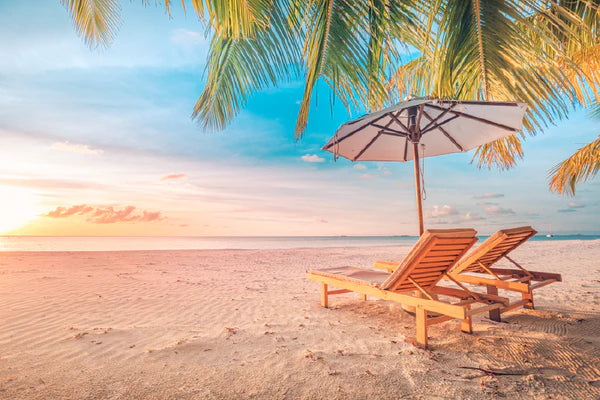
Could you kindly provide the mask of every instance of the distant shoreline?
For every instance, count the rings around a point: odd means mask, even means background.
[[[271,237],[98,237],[41,237],[19,236],[0,236],[0,253],[15,252],[82,252],[147,251],[183,251],[206,250],[280,250],[326,248],[386,247],[403,246],[410,246],[416,242],[417,236],[293,236]],[[532,242],[563,241],[587,241],[600,240],[600,235],[556,235],[550,238],[543,235],[537,235],[531,239]],[[479,236],[480,242],[484,240],[489,236]]]

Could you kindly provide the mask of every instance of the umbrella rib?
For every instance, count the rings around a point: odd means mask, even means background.
[[[406,133],[401,131],[396,130],[388,127],[389,126],[385,126],[377,124],[370,124],[373,126],[382,130],[384,130],[391,133],[403,136],[406,136]]]
[[[406,132],[410,132],[408,127],[398,119],[398,117],[392,113],[388,114],[391,116],[393,120],[401,126]]]
[[[436,124],[433,126],[423,131],[422,134],[423,135],[426,133],[436,129],[437,128],[443,125],[448,123],[457,118],[459,118],[459,115],[453,115],[453,116],[440,123]],[[430,119],[431,121],[431,117],[427,117]]]
[[[385,114],[368,123],[356,129],[345,136],[329,144],[325,145],[322,149],[323,150],[327,150],[334,146],[335,145],[355,134],[368,125],[376,122],[388,115],[389,114]]]
[[[405,163],[407,160],[407,156],[408,142],[408,138],[405,138],[404,154],[403,156]]]
[[[456,103],[452,104],[441,113],[433,120],[430,119],[430,122],[422,129],[422,133],[424,133],[428,131],[432,124],[434,124],[438,121],[447,113],[452,110],[452,108],[456,106]]]
[[[457,115],[462,116],[466,118],[471,119],[487,124],[501,128],[507,130],[514,132],[518,131],[520,129],[516,129],[512,127],[498,123],[482,118],[478,117],[458,111],[452,110],[453,111],[449,111]],[[445,110],[445,108],[437,106],[432,104],[428,104],[429,107],[440,110]]]
[[[353,162],[363,155],[366,150],[382,135],[382,131],[379,131],[364,148],[352,159]]]
[[[441,125],[437,125],[437,128],[454,144],[461,152],[465,152],[463,148]],[[432,119],[426,111],[423,112],[424,116],[430,120],[432,120]]]
[[[387,135],[397,137],[408,137],[408,135],[403,133],[390,132],[388,131],[381,130],[380,132],[385,135]]]

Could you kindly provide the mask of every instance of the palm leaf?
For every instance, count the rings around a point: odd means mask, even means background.
[[[86,43],[93,48],[99,46],[108,47],[112,42],[116,31],[119,25],[119,16],[120,8],[118,0],[60,0],[71,15],[72,22],[78,34],[83,37]]]
[[[206,0],[204,3],[208,11],[210,17],[209,22],[214,32],[218,35],[224,37],[230,37],[235,39],[242,38],[248,38],[256,36],[259,31],[264,31],[269,24],[269,17],[272,4],[272,0]],[[202,5],[200,0],[193,0],[196,11],[202,10]]]
[[[285,13],[281,13],[281,8],[273,6],[269,28],[260,30],[251,38],[236,38],[215,34],[212,39],[207,65],[207,76],[204,89],[195,106],[192,117],[198,120],[206,130],[222,130],[247,102],[250,96],[257,91],[273,86],[283,81],[299,78],[300,44],[289,33],[289,25]]]
[[[269,24],[269,14],[272,4],[272,0],[190,0],[195,13],[205,22],[205,9],[208,14],[208,22],[212,30],[221,36],[236,38],[249,37],[255,36],[258,30],[265,29]],[[107,47],[112,43],[119,25],[120,9],[120,0],[60,0],[70,13],[74,27],[78,33],[90,47],[94,48],[98,46]],[[174,0],[165,0],[165,9],[168,15],[171,16],[171,6]],[[181,5],[184,11],[187,12],[186,0],[181,0]],[[141,0],[144,5],[148,4],[148,0]]]
[[[407,94],[429,95],[444,98],[527,102],[529,106],[524,125],[526,131],[533,134],[554,121],[566,117],[572,106],[577,100],[577,89],[588,82],[585,77],[577,82],[568,79],[564,66],[557,62],[558,57],[573,65],[558,38],[573,40],[583,32],[572,29],[573,21],[582,18],[569,10],[558,9],[543,18],[544,24],[531,24],[530,17],[545,12],[536,1],[483,1],[473,0],[469,1],[444,1],[438,14],[422,14],[427,18],[434,19],[428,25],[433,26],[434,41],[429,38],[419,47],[420,57],[401,66],[391,80],[399,90]],[[480,166],[507,168],[513,165],[523,155],[519,137],[513,136],[479,148],[475,154],[474,160]],[[430,0],[428,7],[432,7],[434,2]],[[572,25],[564,23],[566,18]]]
[[[575,195],[576,184],[583,182],[595,176],[600,170],[600,137],[581,148],[568,158],[555,166],[550,172],[550,189],[560,194]]]

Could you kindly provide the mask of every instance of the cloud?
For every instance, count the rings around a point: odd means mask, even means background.
[[[512,215],[516,214],[515,211],[509,208],[503,208],[499,206],[495,205],[484,208],[484,210],[488,215],[495,216],[501,216]]]
[[[328,221],[322,218],[316,218],[315,221],[319,223],[328,223]]]
[[[82,154],[99,155],[103,153],[103,150],[90,148],[88,145],[80,144],[73,144],[67,141],[63,142],[56,142],[51,145],[51,148],[57,150],[78,153]]]
[[[566,208],[568,209],[559,209],[558,212],[563,213],[567,213],[576,212],[576,210],[571,208]]]
[[[363,164],[356,164],[352,167],[355,169],[360,170],[364,170],[368,168]]]
[[[120,209],[111,206],[101,207],[95,207],[84,204],[67,207],[59,207],[41,216],[52,218],[67,218],[76,215],[86,215],[88,222],[99,224],[109,224],[121,222],[149,222],[158,221],[164,219],[160,211],[137,210],[136,207],[130,205]]]
[[[432,209],[427,211],[426,213],[428,217],[440,217],[447,216],[456,215],[458,214],[458,210],[453,206],[447,205],[442,206],[434,205]]]
[[[318,163],[326,161],[325,160],[325,159],[315,154],[311,155],[309,154],[307,154],[303,156],[302,155],[301,159],[306,162],[314,163]]]
[[[479,201],[481,202],[477,202],[476,205],[482,206],[489,205],[496,205],[499,203],[484,201]]]
[[[359,178],[364,179],[372,179],[376,177],[378,175],[371,174],[365,173],[367,174],[363,174],[359,175]]]
[[[165,175],[160,178],[161,181],[170,180],[174,180],[187,178],[187,174],[183,173],[175,173],[171,174]]]
[[[80,215],[88,213],[92,211],[93,207],[84,204],[72,206],[68,208],[62,207],[58,207],[50,212],[44,216],[55,218],[65,218],[76,214]]]
[[[476,213],[467,212],[467,214],[463,216],[460,217],[460,220],[463,221],[473,221],[484,220],[485,218]]]
[[[383,166],[381,166],[377,169],[381,171],[381,175],[383,176],[387,176],[391,175],[391,171],[387,167]]]
[[[585,205],[580,203],[574,202],[569,202],[568,205],[569,208],[574,208],[574,209],[578,208],[582,208],[586,206]]]
[[[482,195],[475,196],[472,198],[477,199],[482,199],[499,198],[504,197],[504,194],[494,193],[485,193]]]

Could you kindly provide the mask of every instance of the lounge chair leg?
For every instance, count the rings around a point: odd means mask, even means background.
[[[494,309],[489,311],[489,318],[494,321],[499,322],[501,322],[501,316],[500,309]],[[491,295],[498,295],[498,288],[492,285],[487,285],[487,293]]]
[[[360,294],[360,298],[362,301],[366,301],[367,299],[367,295],[365,294]]]
[[[321,300],[321,304],[324,308],[328,308],[328,285],[324,283],[321,283],[322,291]]]
[[[416,340],[417,344],[427,349],[427,310],[426,310],[419,306],[417,306],[415,311],[416,317]]]
[[[461,330],[462,332],[471,334],[472,332],[472,317],[468,315],[465,319],[461,320]],[[466,306],[465,304],[465,310],[470,310],[471,307],[468,303]]]
[[[524,308],[529,309],[534,309],[533,295],[534,294],[530,292],[528,293],[522,293],[522,300],[527,300],[527,302],[528,303],[524,304]]]

